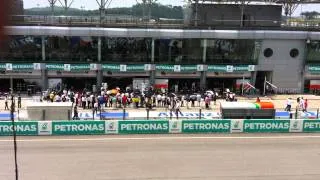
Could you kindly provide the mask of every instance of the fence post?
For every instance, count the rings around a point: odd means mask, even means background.
[[[199,118],[201,121],[202,115],[202,109],[199,109]]]
[[[319,107],[317,110],[317,120],[319,117]]]
[[[296,109],[295,115],[295,119],[297,119],[298,115],[298,109]]]
[[[179,114],[176,110],[176,118],[178,121],[179,117]]]
[[[125,120],[126,109],[124,107],[123,112],[123,120]]]
[[[69,109],[67,113],[68,115],[68,119],[70,122],[71,118],[71,110]]]
[[[172,111],[170,110],[169,114],[170,112],[170,120],[172,120]]]
[[[92,113],[93,117],[92,115],[92,120],[95,120],[95,116],[94,118],[95,114],[95,109],[93,107]]]
[[[45,110],[43,108],[42,113],[42,120],[45,120]]]

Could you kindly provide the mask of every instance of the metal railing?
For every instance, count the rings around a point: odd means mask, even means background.
[[[320,29],[320,20],[304,20],[300,19],[280,20],[235,20],[212,20],[209,25],[204,22],[199,22],[197,27],[194,27],[192,21],[190,21],[187,23],[182,19],[168,19],[164,18],[154,19],[147,21],[142,18],[128,15],[128,16],[113,15],[109,15],[104,18],[103,22],[100,22],[100,16],[57,16],[35,15],[15,15],[10,18],[12,25],[28,25],[35,26],[33,25],[48,26],[76,26],[95,27],[99,26],[104,27],[127,27],[156,28],[172,28],[181,29],[179,28],[188,29],[233,29],[276,29],[274,30],[283,29],[289,30],[310,29]],[[242,24],[242,27],[239,26]]]

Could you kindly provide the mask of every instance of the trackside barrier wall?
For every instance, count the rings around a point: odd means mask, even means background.
[[[23,121],[15,122],[15,126],[17,135],[83,135],[123,134],[157,134],[180,133],[278,133],[301,132],[320,132],[320,120],[228,120],[224,119],[225,120],[145,120],[133,120],[125,121],[121,120],[99,121]],[[0,135],[5,136],[12,135],[13,129],[12,123],[9,121],[0,121]]]

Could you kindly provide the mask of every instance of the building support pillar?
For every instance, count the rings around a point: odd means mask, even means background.
[[[43,92],[44,91],[48,89],[48,73],[47,69],[43,68],[45,69],[41,69],[41,78]]]
[[[152,67],[150,71],[149,81],[150,85],[150,86],[154,87],[155,83],[156,74],[156,70],[155,72],[156,68],[154,67],[155,51],[155,41],[156,40],[152,39],[151,48],[151,61]]]
[[[207,74],[205,70],[203,70],[202,72],[201,70],[200,81],[200,89],[201,91],[206,89],[207,84],[206,82],[207,78]],[[206,59],[207,47],[207,39],[204,39],[203,42],[203,53],[202,62],[205,66],[206,63]]]
[[[97,66],[101,68],[98,68],[97,73],[97,91],[100,91],[102,85],[103,79],[103,74],[101,62],[101,47],[102,49],[101,37],[99,37],[98,40],[98,63],[100,64]]]
[[[202,91],[206,89],[207,76],[207,72],[205,71],[201,71],[200,80],[200,90]]]
[[[251,85],[255,86],[256,83],[257,71],[252,71],[250,75],[250,81]],[[260,91],[261,93],[261,90]]]
[[[45,41],[45,36],[42,36],[42,62],[44,63],[41,67],[41,78],[42,90],[44,91],[48,89],[48,72],[45,65],[46,56]]]

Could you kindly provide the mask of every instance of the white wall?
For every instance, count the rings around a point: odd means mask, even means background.
[[[280,88],[284,88],[297,89],[302,90],[303,84],[303,79],[301,73],[303,69],[303,62],[305,58],[305,41],[301,40],[277,40],[273,39],[271,40],[263,40],[261,52],[259,57],[259,61],[258,70],[261,71],[273,71],[272,77],[273,83]],[[267,59],[264,55],[264,51],[266,48],[271,48],[273,51],[273,55]],[[290,57],[290,51],[294,48],[299,49],[299,55],[295,58]]]

